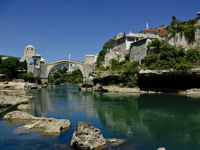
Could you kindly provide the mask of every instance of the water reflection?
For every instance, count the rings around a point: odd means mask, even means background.
[[[195,149],[200,149],[200,99],[194,99],[176,95],[150,95],[146,94],[138,95],[113,93],[83,92],[79,92],[78,87],[70,86],[62,86],[51,89],[46,89],[34,91],[35,97],[31,104],[32,108],[32,113],[36,116],[46,116],[71,119],[73,127],[78,122],[82,120],[90,121],[98,126],[104,135],[106,137],[114,135],[116,137],[123,137],[135,142],[140,143],[147,149],[155,149],[159,147],[159,145],[171,149],[188,149],[189,147]],[[95,120],[100,120],[100,124]]]

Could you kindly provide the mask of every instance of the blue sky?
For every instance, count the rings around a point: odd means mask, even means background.
[[[176,16],[177,19],[186,20],[196,17],[196,13],[200,11],[200,0],[0,0],[0,54],[20,57],[23,55],[24,47],[28,45],[34,45],[36,48],[36,53],[40,54],[44,58],[49,62],[68,58],[70,52],[72,60],[83,61],[85,54],[96,54],[101,50],[104,43],[115,36],[119,32],[127,33],[131,30],[132,32],[137,33],[146,27],[147,20],[150,28],[154,28],[164,24],[169,26],[172,16]]]

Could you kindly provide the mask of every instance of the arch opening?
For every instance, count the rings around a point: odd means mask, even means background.
[[[58,85],[61,84],[67,84],[65,85],[72,84],[78,84],[83,82],[83,72],[79,65],[69,62],[60,62],[51,66],[48,73],[48,82],[53,83]]]

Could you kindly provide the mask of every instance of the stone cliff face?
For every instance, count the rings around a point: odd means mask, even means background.
[[[195,41],[192,43],[188,43],[188,42],[184,36],[183,34],[182,38],[179,33],[177,34],[175,38],[172,38],[167,41],[172,45],[177,46],[181,46],[187,50],[188,49],[193,48],[197,46],[200,46],[200,29],[197,29],[195,32]]]

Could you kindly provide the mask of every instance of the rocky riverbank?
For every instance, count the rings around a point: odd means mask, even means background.
[[[22,81],[13,82],[0,82],[0,113],[1,113],[12,107],[22,103],[28,103],[29,99],[32,98],[32,95],[28,95],[26,91],[24,89],[26,85],[26,83]]]
[[[200,88],[183,89],[164,89],[148,88],[143,89],[137,88],[123,88],[116,86],[103,86],[102,88],[108,91],[108,92],[112,92],[127,93],[132,93],[149,94],[153,94],[170,93],[175,93],[181,95],[183,95],[194,98],[200,98]]]

